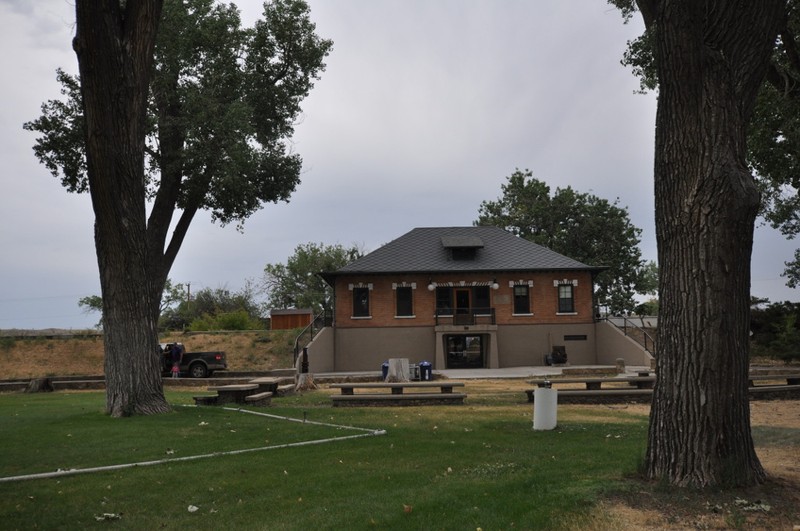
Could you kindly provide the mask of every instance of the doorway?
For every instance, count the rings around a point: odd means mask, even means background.
[[[483,336],[479,335],[445,335],[446,361],[446,368],[451,369],[480,368],[485,368],[484,344]]]

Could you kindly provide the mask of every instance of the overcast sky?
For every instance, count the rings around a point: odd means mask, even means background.
[[[285,262],[298,245],[311,242],[362,246],[368,252],[416,227],[472,225],[482,201],[498,199],[503,182],[517,168],[530,170],[553,188],[567,186],[627,205],[632,222],[643,230],[641,248],[645,259],[656,260],[652,173],[655,96],[634,94],[639,82],[619,62],[627,42],[642,31],[638,18],[624,26],[618,12],[600,0],[308,0],[319,35],[335,42],[326,70],[303,105],[304,112],[292,143],[305,162],[302,182],[288,204],[269,205],[246,221],[243,233],[211,223],[207,215],[197,215],[170,275],[175,282],[191,283],[192,291],[204,288],[241,289],[246,279],[259,279],[266,263]],[[71,42],[74,32],[74,8],[70,0],[0,0],[3,82],[1,86],[0,135],[2,194],[0,198],[0,329],[85,328],[97,323],[98,315],[83,315],[77,299],[100,292],[93,238],[93,215],[89,195],[69,195],[32,154],[33,134],[22,130],[22,124],[39,116],[42,101],[59,97],[55,68],[78,72]],[[757,229],[751,294],[775,300],[799,300],[798,292],[785,287],[782,263],[792,258],[794,246],[773,229]],[[261,1],[238,1],[247,26],[261,15]]]

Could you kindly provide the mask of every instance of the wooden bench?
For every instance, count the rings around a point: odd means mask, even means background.
[[[193,398],[195,405],[202,406],[208,406],[217,404],[218,395],[205,395],[201,396],[193,396]]]
[[[552,386],[558,384],[567,384],[584,383],[587,390],[601,390],[603,384],[620,383],[636,387],[638,389],[653,389],[655,381],[655,376],[638,376],[634,377],[582,378],[568,378],[536,379],[528,382],[539,387],[545,387],[548,383]]]
[[[462,404],[467,394],[453,392],[454,387],[464,387],[464,382],[437,381],[439,382],[356,382],[331,384],[330,388],[341,389],[341,394],[331,396],[334,407],[343,406],[400,406],[423,405]],[[389,393],[356,393],[354,389],[381,390],[389,390]],[[431,392],[424,392],[436,388],[441,391],[437,393]],[[422,390],[422,392],[404,392],[411,389],[416,390]]]
[[[337,383],[331,384],[329,388],[336,388],[341,389],[341,395],[353,395],[355,389],[390,389],[392,394],[404,394],[404,389],[419,389],[440,388],[442,394],[453,393],[453,387],[464,387],[464,382],[437,381],[439,382],[359,382]]]
[[[786,373],[782,374],[765,374],[749,375],[749,387],[757,387],[757,382],[778,381],[786,381],[786,385],[800,385],[800,373]]]
[[[266,406],[270,405],[271,399],[273,393],[268,391],[259,393],[245,396],[245,402],[250,405],[257,406]]]
[[[648,403],[652,402],[653,389],[646,388],[642,389],[634,388],[619,388],[615,389],[602,389],[598,390],[580,389],[566,389],[558,390],[558,403],[604,403],[637,402]],[[800,399],[800,385],[762,385],[749,387],[748,394],[751,400],[790,399]],[[526,390],[529,402],[534,402],[535,390]]]
[[[234,403],[244,404],[247,396],[252,395],[258,392],[259,386],[258,384],[231,384],[233,385],[213,386],[208,388],[209,391],[216,391],[218,395],[217,404]]]
[[[280,376],[276,377],[261,377],[252,379],[247,383],[253,384],[257,384],[260,392],[271,392],[277,395],[279,387],[289,384],[294,384],[294,377],[290,376]]]

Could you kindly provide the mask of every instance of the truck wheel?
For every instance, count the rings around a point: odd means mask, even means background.
[[[201,363],[195,363],[189,366],[189,374],[194,378],[205,378],[208,373],[207,369],[205,365]]]

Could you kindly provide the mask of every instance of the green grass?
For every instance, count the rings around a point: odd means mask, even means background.
[[[575,527],[591,510],[598,497],[610,489],[621,489],[625,477],[634,473],[646,441],[646,418],[610,410],[601,413],[577,406],[560,407],[558,429],[545,432],[533,432],[530,405],[492,399],[463,406],[383,408],[330,408],[327,394],[316,392],[288,399],[261,411],[322,422],[388,430],[386,435],[206,459],[64,477],[0,483],[0,519],[3,529],[88,529],[112,526],[118,529],[446,529],[546,529]],[[214,408],[179,408],[164,416],[113,419],[103,415],[103,393],[57,393],[36,395],[0,394],[0,476],[186,456],[348,435],[355,433],[330,427],[281,421]],[[175,404],[190,402],[190,394],[168,393],[168,399]],[[113,522],[95,520],[104,513],[122,516]]]

